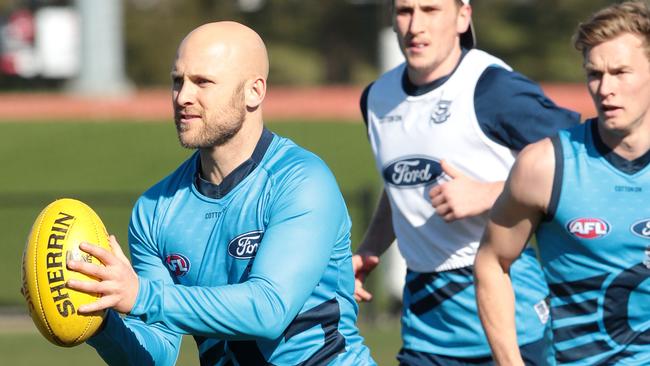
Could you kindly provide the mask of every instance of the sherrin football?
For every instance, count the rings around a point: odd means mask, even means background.
[[[79,249],[80,242],[88,242],[110,250],[108,234],[100,218],[89,206],[76,199],[58,199],[45,207],[35,221],[30,232],[23,255],[22,270],[22,292],[26,300],[29,312],[36,326],[46,339],[58,346],[71,347],[82,343],[95,333],[102,323],[105,312],[83,315],[77,314],[77,309],[80,305],[94,302],[99,298],[100,294],[87,294],[66,288],[66,282],[71,278],[83,280],[92,279],[83,274],[69,270],[66,265],[67,260],[73,259],[102,265],[99,260]]]

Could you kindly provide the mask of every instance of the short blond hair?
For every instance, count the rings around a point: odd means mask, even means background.
[[[576,32],[573,38],[575,48],[584,55],[592,48],[625,33],[630,33],[641,37],[648,58],[650,61],[650,8],[648,2],[644,0],[637,0],[635,1],[626,1],[606,7],[597,12],[587,21],[579,24]]]

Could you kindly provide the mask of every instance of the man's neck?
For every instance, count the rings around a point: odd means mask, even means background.
[[[599,121],[597,130],[600,137],[604,144],[611,149],[616,154],[629,161],[635,160],[647,153],[650,149],[650,119],[645,117],[645,121],[642,121],[634,126],[628,131],[617,131],[609,130]]]
[[[216,146],[205,148],[199,150],[201,163],[201,175],[203,179],[214,184],[220,184],[226,176],[243,163],[250,158],[261,136],[263,128],[262,123],[249,123],[245,122],[241,130],[224,145]]]

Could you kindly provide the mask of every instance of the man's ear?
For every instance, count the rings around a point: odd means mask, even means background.
[[[472,16],[472,9],[470,5],[462,5],[459,10],[457,21],[457,30],[459,34],[463,33],[467,31],[470,25]]]
[[[245,88],[245,103],[248,108],[255,108],[262,104],[265,97],[266,91],[266,80],[260,76],[255,79],[249,80]]]

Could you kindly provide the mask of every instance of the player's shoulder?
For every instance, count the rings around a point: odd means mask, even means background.
[[[553,139],[555,139],[557,135],[545,138],[539,141],[528,145],[522,149],[517,158],[517,160],[522,164],[529,165],[533,165],[541,163],[548,163],[549,158],[552,162],[554,155]]]
[[[324,161],[316,154],[297,144],[289,138],[275,135],[274,141],[269,148],[268,155],[263,163],[263,168],[273,177],[311,175],[331,175],[331,171]]]
[[[477,82],[477,91],[486,90],[488,95],[493,95],[495,92],[500,95],[516,94],[522,91],[534,91],[534,93],[541,93],[541,88],[538,84],[519,72],[504,68],[498,65],[489,65],[483,72]]]
[[[484,66],[497,66],[507,70],[512,70],[512,68],[503,60],[497,56],[480,49],[475,48],[468,50],[464,50],[465,54],[463,58],[463,62],[467,62]]]
[[[260,168],[265,170],[268,177],[269,186],[271,195],[270,200],[274,202],[288,199],[293,202],[300,202],[299,205],[323,205],[323,207],[329,207],[333,210],[345,208],[336,178],[327,165],[321,158],[312,152],[298,145],[289,139],[276,136]]]
[[[545,192],[552,182],[556,166],[556,156],[553,140],[556,136],[545,138],[537,142],[527,145],[519,154],[511,171],[509,180],[516,190],[517,186],[522,189],[524,193],[528,195],[532,192]]]
[[[513,87],[521,87],[521,85],[528,86],[537,84],[524,75],[514,70],[503,60],[496,56],[481,50],[475,49],[471,49],[468,53],[465,59],[472,64],[480,65],[483,70],[477,83],[484,88],[499,88],[506,90]]]
[[[520,152],[510,172],[504,188],[504,197],[508,197],[510,202],[514,204],[512,207],[524,206],[538,209],[542,212],[546,212],[550,202],[554,183],[555,165],[555,159],[552,142],[548,137],[544,139],[527,146]]]

